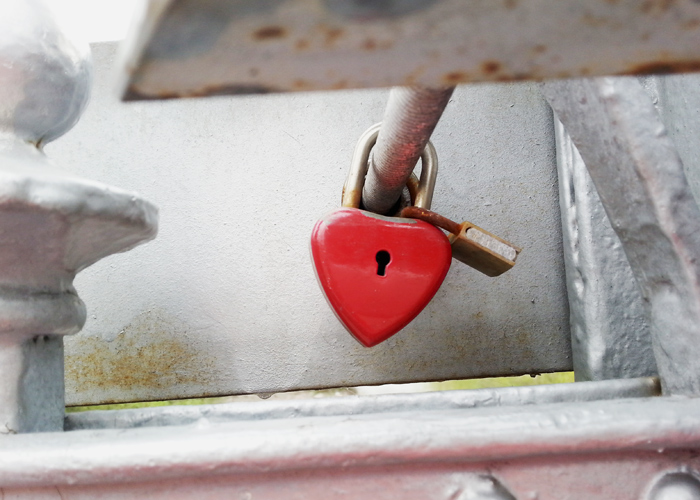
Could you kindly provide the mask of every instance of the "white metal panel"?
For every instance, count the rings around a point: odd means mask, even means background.
[[[382,90],[219,98],[125,104],[118,101],[111,86],[115,44],[94,45],[96,81],[91,104],[76,129],[46,151],[56,162],[86,177],[137,191],[160,207],[159,238],[139,249],[103,260],[80,275],[75,284],[89,311],[84,331],[66,341],[66,387],[68,404],[277,392],[296,389],[545,372],[571,369],[571,361],[551,112],[534,84],[480,85],[458,88],[432,138],[441,161],[433,209],[457,220],[467,219],[524,248],[513,271],[491,279],[455,262],[435,300],[404,331],[374,349],[363,348],[345,332],[325,302],[315,280],[308,252],[309,235],[316,220],[340,204],[340,194],[356,141],[367,127],[381,119],[388,92]]]

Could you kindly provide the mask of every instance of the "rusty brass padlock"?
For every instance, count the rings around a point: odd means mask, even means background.
[[[452,246],[452,257],[491,277],[499,276],[513,267],[521,248],[517,247],[509,242],[469,222],[457,223],[434,212],[417,207],[405,207],[401,213],[401,217],[419,219],[428,222],[449,232],[448,238]]]

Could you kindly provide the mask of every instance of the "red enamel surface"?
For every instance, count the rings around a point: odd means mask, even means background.
[[[451,264],[451,249],[448,239],[439,229],[422,221],[378,216],[356,209],[342,207],[315,224],[311,240],[311,252],[319,284],[336,315],[349,332],[365,346],[371,347],[385,340],[403,328],[420,313],[439,289]],[[390,253],[390,260],[384,276],[378,275],[376,255],[381,249]]]

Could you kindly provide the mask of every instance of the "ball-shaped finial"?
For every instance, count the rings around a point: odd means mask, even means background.
[[[40,145],[44,144],[64,134],[77,122],[88,101],[92,75],[92,68],[89,47],[86,43],[77,43],[61,27],[53,14],[43,0],[0,0],[0,132],[11,133],[24,140]]]
[[[648,497],[651,500],[700,500],[700,481],[692,474],[685,472],[673,472],[667,474],[657,481]]]

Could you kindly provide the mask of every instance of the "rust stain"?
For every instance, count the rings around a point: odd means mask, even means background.
[[[257,84],[242,84],[218,85],[207,86],[201,89],[194,91],[184,97],[197,97],[223,95],[238,95],[261,94],[279,92],[282,90]]]
[[[411,86],[416,84],[417,79],[423,75],[426,69],[425,65],[419,65],[410,73],[404,78],[404,85]]]
[[[700,71],[700,60],[695,60],[693,61],[661,61],[646,63],[634,66],[622,73],[625,74],[638,75],[653,74],[669,74],[691,72],[696,72]]]
[[[252,77],[257,77],[259,74],[259,69],[255,67],[253,67],[249,69],[249,75]]]
[[[469,73],[461,71],[451,72],[446,74],[442,76],[441,81],[445,84],[450,86],[455,85],[459,83],[467,82],[471,79]]]
[[[346,89],[349,87],[349,83],[347,80],[343,79],[333,84],[330,88],[333,90],[337,90]]]
[[[367,51],[371,51],[376,50],[377,46],[377,42],[373,39],[369,38],[363,41],[361,46],[363,50]]]
[[[344,34],[344,30],[340,28],[325,28],[324,31],[325,41],[324,43],[327,48],[333,47],[339,38],[340,39]]]
[[[647,0],[642,3],[640,9],[642,13],[649,15],[656,15],[661,14],[667,11],[674,6],[675,0]]]
[[[505,8],[511,10],[517,8],[518,4],[517,0],[504,0],[504,4]]]
[[[538,79],[538,78],[535,74],[521,73],[515,73],[511,75],[511,81],[524,81],[533,79]]]
[[[280,92],[283,90],[258,84],[225,84],[223,85],[216,85],[206,86],[200,89],[193,89],[180,92],[172,91],[156,91],[147,93],[132,85],[127,89],[122,98],[125,101],[167,100],[167,99],[190,98],[223,95],[239,95],[262,94]]]
[[[547,47],[544,45],[540,44],[533,46],[533,52],[537,54],[541,54],[547,51]]]
[[[147,312],[138,316],[122,330],[114,340],[109,342],[100,338],[88,337],[79,339],[79,349],[66,354],[65,374],[72,384],[86,391],[116,390],[123,393],[125,401],[133,390],[146,389],[161,391],[174,388],[182,384],[206,384],[212,370],[213,360],[204,352],[200,352],[187,342],[188,327],[162,313]],[[106,403],[119,401],[100,401]]]
[[[267,26],[256,30],[253,34],[253,38],[259,41],[264,41],[283,38],[287,36],[287,32],[283,27],[277,26]]]
[[[122,98],[125,101],[163,100],[179,98],[183,97],[180,93],[160,91],[152,94],[143,92],[139,89],[132,85],[125,92]]]
[[[417,219],[422,220],[456,235],[460,234],[462,229],[461,225],[434,212],[421,208],[413,206],[409,206],[402,209],[400,213],[400,217]]]
[[[481,66],[483,73],[491,75],[498,72],[501,68],[501,64],[497,61],[484,61]]]
[[[683,29],[688,30],[692,30],[697,29],[700,25],[700,19],[695,18],[697,19],[693,19],[683,22],[681,25]]]
[[[303,51],[309,48],[310,44],[310,42],[306,39],[300,39],[295,42],[295,48],[299,51]]]
[[[313,88],[311,84],[305,80],[301,79],[297,79],[293,81],[292,85],[293,89],[300,90],[308,89]]]

